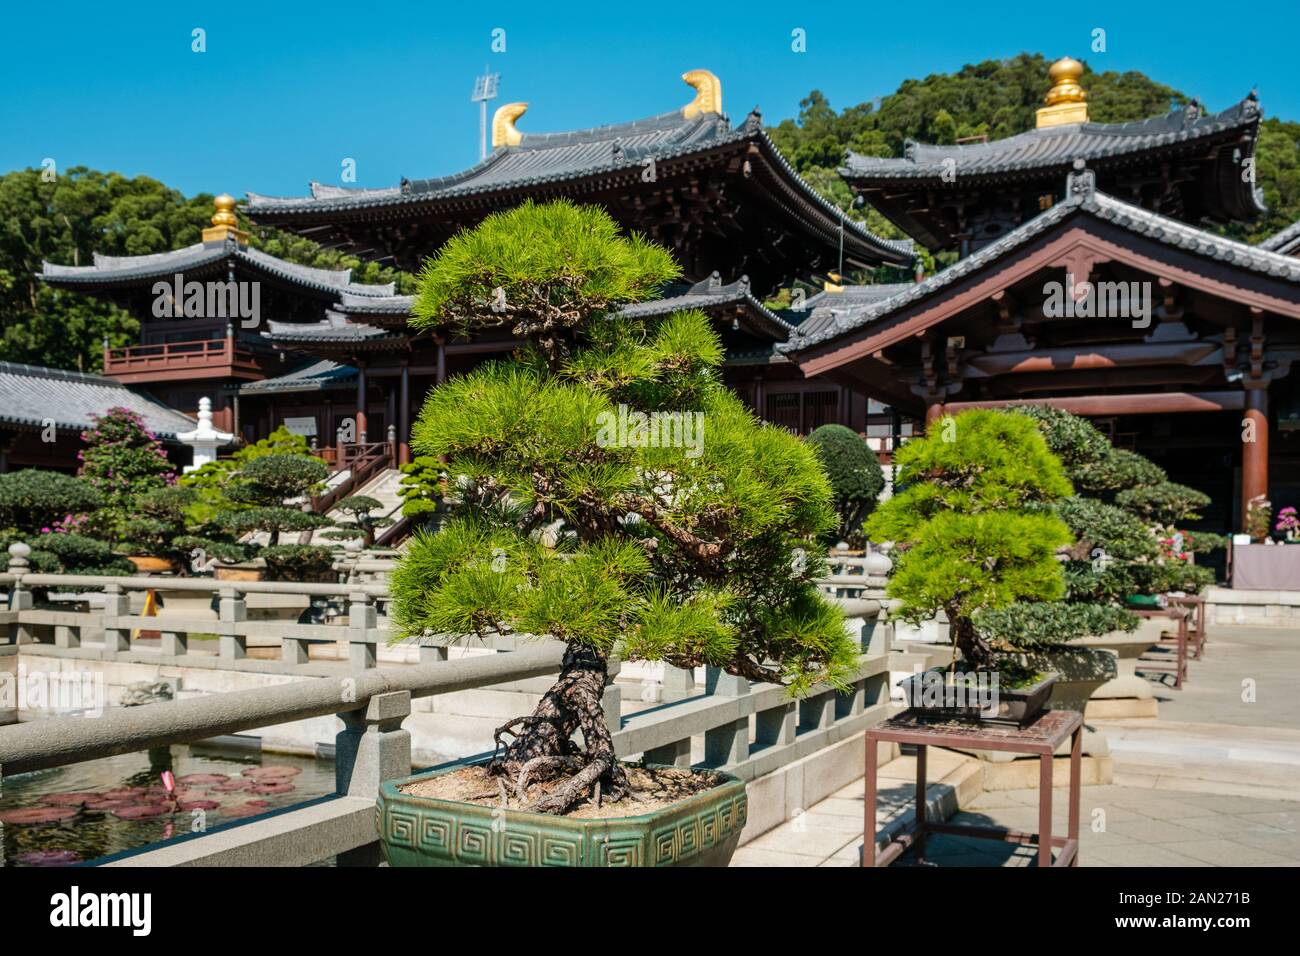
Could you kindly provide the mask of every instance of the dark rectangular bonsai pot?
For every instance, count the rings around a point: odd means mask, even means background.
[[[392,867],[494,866],[513,867],[543,866],[584,867],[726,866],[735,850],[747,819],[747,797],[743,780],[716,770],[719,785],[657,811],[637,816],[579,819],[403,794],[399,788],[428,777],[461,769],[461,763],[382,784],[377,807],[377,825],[384,857]]]
[[[1047,705],[1059,675],[1055,673],[1047,674],[1033,685],[1017,688],[996,687],[996,695],[987,701],[972,689],[943,683],[937,701],[933,688],[928,694],[926,681],[943,680],[943,670],[932,670],[921,674],[915,674],[899,682],[911,715],[921,719],[940,721],[959,721],[1023,727],[1035,720]]]

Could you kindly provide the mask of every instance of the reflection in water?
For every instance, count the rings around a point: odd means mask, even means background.
[[[281,755],[232,754],[198,746],[179,745],[4,778],[0,783],[0,866],[57,866],[89,860],[246,819],[334,792],[334,763]],[[164,784],[163,771],[171,771],[175,785],[170,792]]]

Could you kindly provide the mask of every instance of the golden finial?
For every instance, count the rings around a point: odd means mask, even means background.
[[[528,102],[517,102],[503,105],[497,109],[494,115],[492,125],[492,145],[494,149],[503,146],[518,146],[522,140],[522,134],[515,126],[515,122],[524,115],[528,107]]]
[[[211,218],[212,227],[203,229],[202,238],[204,243],[222,241],[232,236],[240,243],[246,243],[249,235],[238,227],[238,220],[235,213],[236,201],[233,196],[223,193],[214,198],[214,206],[216,211]]]
[[[823,288],[826,293],[841,293],[844,291],[843,276],[836,272],[830,270],[827,274],[828,278],[823,284]]]
[[[1078,82],[1084,70],[1084,64],[1068,56],[1053,63],[1048,72],[1053,84],[1045,98],[1046,106],[1037,111],[1037,128],[1074,124],[1089,121],[1085,92]]]
[[[682,74],[683,81],[696,90],[695,98],[681,110],[683,117],[689,119],[707,113],[722,114],[722,91],[720,79],[709,70],[695,69]]]

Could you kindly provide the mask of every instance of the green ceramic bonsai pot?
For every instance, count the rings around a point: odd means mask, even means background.
[[[404,794],[399,788],[433,775],[455,771],[459,764],[385,783],[381,788],[377,806],[377,823],[383,855],[391,867],[487,866],[635,867],[674,866],[726,866],[734,852],[747,819],[747,798],[743,780],[715,770],[720,785],[645,815],[600,819],[577,819]]]

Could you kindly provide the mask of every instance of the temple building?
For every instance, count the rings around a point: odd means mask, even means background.
[[[1262,495],[1300,496],[1300,393],[1289,372],[1300,348],[1300,223],[1254,247],[1223,238],[1206,227],[1252,220],[1263,208],[1251,174],[1261,113],[1254,95],[1215,115],[1193,103],[1158,118],[1119,124],[1091,123],[1079,63],[1066,57],[1051,67],[1053,83],[1034,130],[998,141],[956,146],[909,144],[902,159],[848,156],[841,174],[853,191],[931,251],[957,251],[957,263],[921,281],[849,286],[840,275],[888,264],[909,275],[914,264],[911,241],[881,240],[813,192],[774,148],[756,111],[734,128],[721,110],[721,83],[707,70],[684,74],[697,95],[686,107],[646,119],[565,133],[529,133],[517,127],[527,104],[508,104],[496,112],[491,156],[462,173],[374,190],[312,185],[310,197],[274,198],[249,193],[248,215],[331,246],[414,270],[456,232],[526,199],[565,198],[602,205],[620,224],[669,246],[684,268],[684,281],[623,312],[646,317],[697,307],[712,317],[726,347],[725,379],[761,417],[799,433],[836,421],[862,433],[883,456],[925,422],[965,408],[1044,402],[1086,415],[1123,447],[1136,447],[1215,502],[1203,525],[1218,532],[1240,529],[1245,502]],[[410,424],[429,388],[517,345],[502,328],[465,341],[446,328],[413,335],[408,325],[412,300],[389,287],[356,285],[348,274],[296,267],[249,248],[224,196],[204,243],[171,253],[46,269],[45,281],[118,300],[145,322],[141,346],[106,355],[106,374],[191,411],[204,391],[214,393],[217,426],[252,441],[282,424],[310,437],[337,469],[380,468],[410,459]],[[191,279],[265,283],[259,323],[188,318],[183,308],[158,319],[161,282],[176,275],[174,301]],[[763,302],[795,279],[824,289],[778,312]]]
[[[203,231],[201,242],[165,253],[120,257],[95,254],[91,266],[68,266],[45,262],[39,277],[49,286],[95,296],[115,303],[141,320],[140,343],[128,347],[104,349],[103,376],[143,392],[188,415],[196,414],[202,396],[212,399],[215,427],[240,433],[237,404],[238,385],[285,374],[285,357],[269,347],[261,333],[270,321],[289,323],[316,322],[345,296],[357,299],[380,299],[393,295],[393,285],[353,284],[349,270],[329,270],[306,267],[271,256],[248,244],[248,235],[237,227],[233,196],[216,196],[212,226]]]
[[[722,110],[722,82],[708,70],[691,70],[682,77],[697,93],[687,106],[645,119],[569,132],[532,133],[517,128],[528,103],[507,104],[497,109],[492,125],[493,152],[482,162],[462,172],[440,178],[407,180],[386,189],[357,189],[312,183],[310,197],[279,198],[250,193],[246,212],[255,223],[278,226],[364,258],[384,261],[413,272],[450,237],[496,210],[512,207],[529,198],[541,201],[562,197],[604,207],[625,229],[637,231],[671,249],[689,281],[703,281],[716,271],[728,284],[746,275],[757,293],[764,296],[794,280],[888,264],[911,269],[911,243],[883,240],[844,215],[803,181],[771,142],[756,109],[734,128]]]
[[[1084,65],[1068,57],[1055,63],[1049,71],[1054,84],[1032,130],[997,141],[956,145],[930,145],[907,141],[903,158],[868,157],[850,153],[840,173],[851,188],[906,233],[933,252],[955,250],[963,257],[993,242],[1063,199],[1066,179],[1074,162],[1082,159],[1095,174],[1098,189],[1115,198],[1186,223],[1218,224],[1252,219],[1264,211],[1253,177],[1253,158],[1261,112],[1254,93],[1221,113],[1207,114],[1196,101],[1162,116],[1131,123],[1101,124],[1089,122],[1085,91],[1078,84]]]

